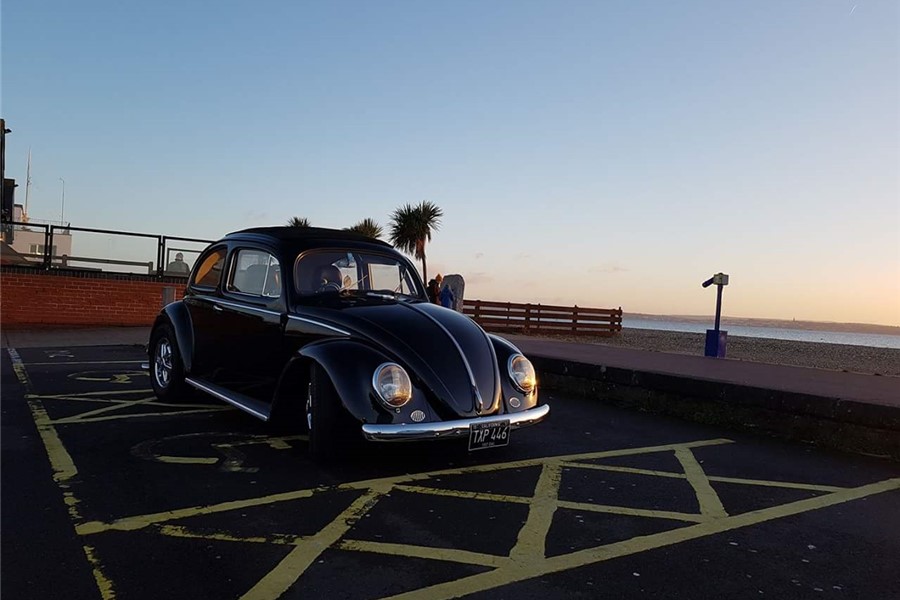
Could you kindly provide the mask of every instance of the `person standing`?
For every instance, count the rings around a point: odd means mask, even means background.
[[[443,277],[439,272],[435,278],[429,281],[427,287],[427,292],[430,302],[436,304],[441,304],[440,299],[441,285]]]
[[[444,307],[454,309],[455,303],[455,296],[449,285],[445,284],[442,288],[440,294],[440,304]]]
[[[190,268],[184,260],[183,253],[179,252],[175,254],[175,260],[169,263],[166,268],[166,272],[169,274],[180,275],[186,275],[190,272]]]

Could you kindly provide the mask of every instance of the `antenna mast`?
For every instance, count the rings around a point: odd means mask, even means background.
[[[31,177],[31,148],[29,147],[27,163],[25,197],[23,212],[23,222],[28,222],[28,206],[31,186],[32,182]]]

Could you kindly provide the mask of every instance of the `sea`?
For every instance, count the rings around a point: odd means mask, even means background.
[[[730,325],[722,324],[721,329],[727,331],[729,336],[752,337],[811,342],[900,349],[900,335],[869,333],[839,332],[769,327],[762,326]],[[713,322],[706,324],[690,321],[646,319],[624,316],[623,327],[628,328],[660,330],[698,333],[705,334],[706,330],[713,328]]]

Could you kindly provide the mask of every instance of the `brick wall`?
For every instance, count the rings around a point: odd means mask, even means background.
[[[55,270],[45,271],[22,267],[3,267],[0,271],[0,324],[5,327],[45,325],[84,326],[150,326],[162,306],[164,288],[174,288],[176,301],[182,297],[185,285],[184,279],[166,277],[162,278],[94,272]]]

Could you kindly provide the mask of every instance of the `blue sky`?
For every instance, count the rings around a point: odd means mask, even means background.
[[[386,225],[394,207],[427,199],[444,208],[445,218],[428,249],[429,273],[463,273],[469,298],[621,307],[631,312],[710,314],[715,295],[698,284],[716,271],[731,273],[723,312],[736,316],[870,322],[900,325],[900,6],[896,1],[797,0],[730,2],[473,1],[271,2],[80,2],[7,0],[2,7],[2,113],[13,133],[7,137],[7,174],[23,182],[26,154],[33,150],[31,217],[59,219],[61,176],[66,180],[66,219],[74,225],[210,238],[247,226],[281,224],[296,214],[322,226],[343,227],[369,216]]]

